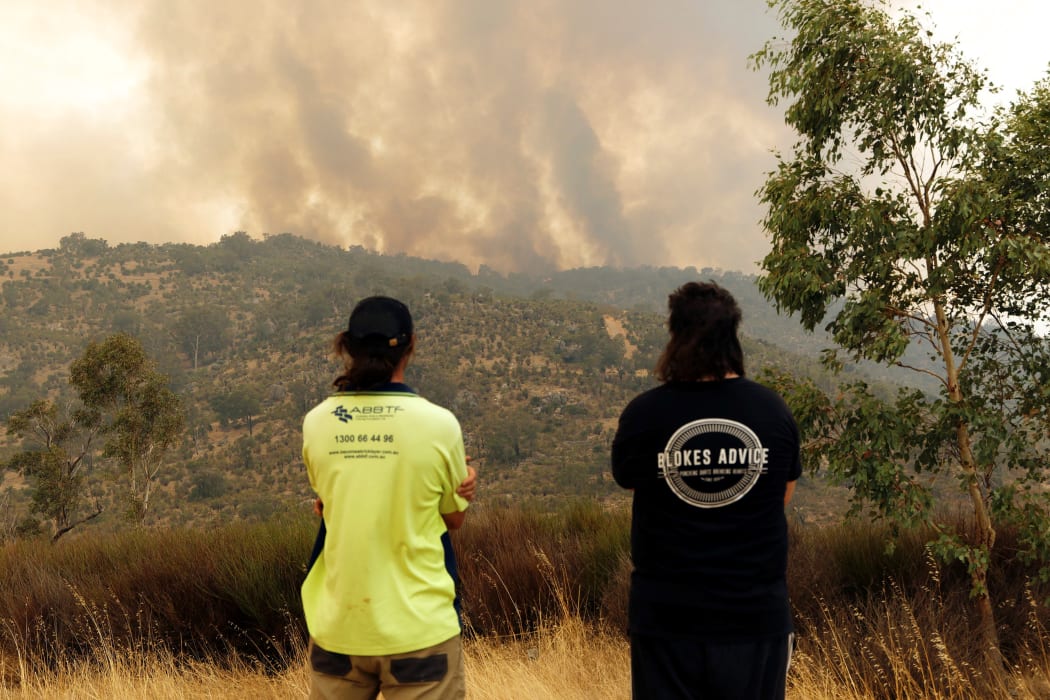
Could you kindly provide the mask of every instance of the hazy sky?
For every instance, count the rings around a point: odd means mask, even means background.
[[[747,68],[747,57],[778,29],[763,0],[221,0],[1,0],[0,13],[0,252],[51,247],[73,230],[110,241],[209,242],[238,229],[252,234],[290,232],[327,242],[519,270],[604,264],[658,264],[711,266],[752,272],[767,248],[753,194],[774,162],[769,150],[790,142],[780,115],[765,105],[765,80]],[[1035,0],[940,0],[925,2],[945,40],[958,35],[962,45],[1011,95],[1043,76],[1050,54],[1045,37],[1050,11]]]

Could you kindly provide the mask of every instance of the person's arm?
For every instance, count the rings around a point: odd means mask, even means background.
[[[610,460],[612,474],[616,483],[623,488],[633,490],[636,485],[636,476],[634,467],[635,447],[632,442],[625,439],[618,430],[612,442]]]
[[[472,459],[469,455],[466,459],[467,465],[467,476],[456,489],[457,494],[469,502],[472,502],[476,493],[477,485],[477,470],[469,465]]]
[[[647,448],[644,431],[644,424],[640,422],[637,398],[628,404],[620,415],[610,449],[610,467],[615,482],[624,489],[634,490],[644,478],[639,472],[639,465],[652,462],[645,456]]]
[[[467,469],[467,476],[459,485],[456,490],[457,495],[469,502],[472,502],[476,494],[477,484],[477,472],[475,468],[470,466],[471,458],[468,456],[466,460],[468,464]],[[441,516],[448,530],[454,530],[459,529],[463,525],[466,515],[466,510],[454,512],[441,514]]]
[[[786,487],[784,499],[784,506],[786,507],[792,499],[795,488],[797,481],[793,480],[786,483]]]
[[[451,513],[441,514],[442,519],[443,519],[448,530],[456,530],[463,526],[466,515],[466,511],[458,511]]]

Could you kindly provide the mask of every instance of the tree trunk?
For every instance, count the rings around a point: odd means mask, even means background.
[[[983,654],[986,664],[987,670],[997,678],[1001,678],[1006,670],[1005,662],[1000,649],[998,633],[993,606],[986,586],[987,568],[982,568],[980,575],[981,580],[985,585],[984,592],[976,600],[979,616],[980,631],[983,644]],[[973,577],[976,583],[978,573],[974,572]]]
[[[977,466],[972,449],[968,424],[961,419],[956,429],[956,439],[959,450],[960,464],[968,483],[968,490],[974,515],[976,542],[970,542],[969,546],[986,554],[981,560],[970,562],[971,585],[978,594],[975,600],[979,616],[978,625],[988,672],[1001,677],[1005,668],[1000,646],[996,619],[987,583],[989,565],[996,538],[996,534],[978,481]],[[959,370],[950,341],[949,326],[943,305],[935,299],[934,305],[937,321],[937,332],[946,371],[948,399],[957,406],[965,401],[959,381]]]
[[[148,511],[152,487],[152,480],[147,478],[144,485],[140,500],[141,509],[139,515],[140,516],[139,523],[140,525],[145,523]]]
[[[970,437],[966,425],[960,424],[958,431],[958,442],[964,468],[970,480],[969,491],[974,511],[977,542],[973,544],[988,554],[983,563],[973,564],[971,579],[974,589],[980,592],[976,600],[979,616],[979,623],[985,658],[990,672],[1000,674],[1004,669],[1004,662],[1001,652],[996,620],[987,583],[988,567],[996,538],[996,532],[990,518],[984,499],[977,482],[976,468],[970,446]]]

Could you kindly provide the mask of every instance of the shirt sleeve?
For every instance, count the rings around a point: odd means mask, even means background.
[[[616,433],[613,439],[611,450],[611,468],[614,479],[621,487],[629,489],[635,488],[639,480],[639,463],[643,449],[643,441],[635,431],[632,405],[628,406],[621,415]]]
[[[440,514],[447,514],[466,510],[470,503],[456,493],[456,489],[467,476],[467,469],[464,445],[460,428],[456,421],[454,433],[451,437],[447,449],[442,451],[443,458],[443,490],[439,508]]]

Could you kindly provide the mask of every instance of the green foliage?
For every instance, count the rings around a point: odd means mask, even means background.
[[[850,486],[852,515],[870,505],[875,516],[900,527],[931,526],[936,499],[931,487],[932,479],[948,467],[940,448],[949,437],[943,434],[944,427],[931,412],[922,393],[901,388],[892,403],[874,396],[867,384],[860,382],[841,385],[834,400],[810,381],[799,380],[786,373],[772,371],[763,376],[765,380],[780,391],[792,407],[803,434],[808,438],[803,447],[804,461],[812,471],[823,468],[832,479]]]
[[[40,521],[30,516],[26,516],[15,527],[16,534],[21,538],[31,538],[43,534],[43,532]]]
[[[37,400],[29,407],[10,416],[7,422],[8,432],[23,440],[23,449],[8,459],[3,466],[24,476],[30,482],[31,498],[30,512],[41,515],[52,523],[52,540],[55,541],[75,527],[102,514],[102,507],[97,503],[94,511],[87,515],[81,513],[85,492],[85,475],[91,463],[93,441],[101,429],[101,419],[97,413],[89,410],[60,411],[59,407],[45,400]]]
[[[148,357],[139,341],[125,334],[117,334],[100,343],[90,342],[80,358],[70,365],[70,383],[88,408],[96,410],[116,411],[129,402],[130,394],[136,384],[146,380],[150,370]]]
[[[220,497],[226,494],[229,489],[228,483],[225,477],[220,473],[209,471],[205,471],[194,475],[192,479],[192,485],[188,497],[192,501],[201,501]]]
[[[229,321],[226,310],[212,305],[201,304],[192,307],[183,312],[174,323],[173,330],[179,347],[191,360],[194,369],[209,360],[226,347],[229,342]]]
[[[141,522],[147,514],[157,475],[162,467],[165,453],[181,440],[184,424],[181,401],[168,386],[168,377],[157,372],[138,340],[124,334],[116,334],[99,343],[89,343],[82,356],[70,366],[70,381],[88,411],[107,416],[108,420],[103,430],[106,438],[102,456],[116,460],[126,479],[128,494],[128,517]]]
[[[1045,312],[1045,307],[1039,307],[1039,279],[1046,275],[1050,260],[1045,247],[1047,233],[1050,229],[1050,76],[1038,83],[1001,114],[1004,126],[1001,130],[991,132],[988,136],[985,156],[980,166],[981,176],[993,184],[995,193],[1003,207],[1002,216],[988,220],[987,225],[1004,232],[1003,256],[1010,258],[1020,258],[1033,269],[1034,275],[1029,293],[1019,295],[1015,301],[1017,307],[1010,312],[1025,317]]]
[[[764,224],[773,235],[773,248],[764,261],[763,289],[781,308],[800,313],[807,329],[822,322],[833,300],[846,302],[830,323],[836,342],[863,357],[879,361],[899,359],[913,323],[925,329],[923,303],[946,294],[953,273],[983,269],[986,233],[979,220],[991,194],[971,177],[984,135],[975,122],[985,78],[948,45],[935,44],[910,16],[897,22],[861,0],[833,3],[816,0],[774,2],[786,27],[798,32],[787,48],[775,38],[753,57],[757,67],[770,67],[770,103],[789,101],[784,118],[800,137],[790,157],[778,156],[778,169],[770,175],[759,195],[769,209]],[[970,212],[962,219],[946,216],[940,206],[952,202],[954,212]]]
[[[60,239],[60,250],[65,253],[68,253],[76,257],[94,257],[105,253],[108,249],[108,243],[102,239],[89,239],[83,232],[75,232]]]
[[[262,403],[258,390],[253,387],[245,386],[236,386],[227,393],[213,397],[210,402],[211,406],[224,421],[230,421],[243,420],[248,428],[250,436],[252,432],[252,417],[259,414]]]
[[[763,223],[773,240],[759,287],[781,309],[797,314],[810,331],[825,320],[836,344],[855,358],[908,366],[903,357],[910,345],[926,349],[934,363],[915,369],[938,380],[938,397],[902,390],[893,402],[874,397],[862,383],[848,386],[835,399],[823,399],[808,387],[791,391],[812,439],[808,450],[853,487],[855,497],[899,525],[931,524],[940,554],[967,564],[982,613],[982,631],[989,646],[995,647],[995,628],[986,577],[996,535],[989,510],[1010,511],[1014,484],[1045,479],[1050,404],[1037,368],[1046,367],[1047,341],[1035,334],[1035,325],[1050,304],[1050,236],[1045,162],[1035,163],[1049,146],[1050,93],[1045,82],[993,118],[983,118],[979,98],[987,86],[985,76],[947,44],[936,43],[911,15],[897,19],[864,0],[771,0],[792,39],[771,41],[753,57],[756,68],[769,68],[770,103],[786,102],[785,119],[800,137],[789,156],[782,155],[758,194],[768,210]],[[968,536],[952,532],[938,520],[933,507],[938,501],[920,475],[951,476],[971,505],[976,526]],[[1042,533],[1050,529],[1047,505],[1030,492],[1026,522]],[[1029,557],[1043,556],[1046,547],[1024,537]]]

